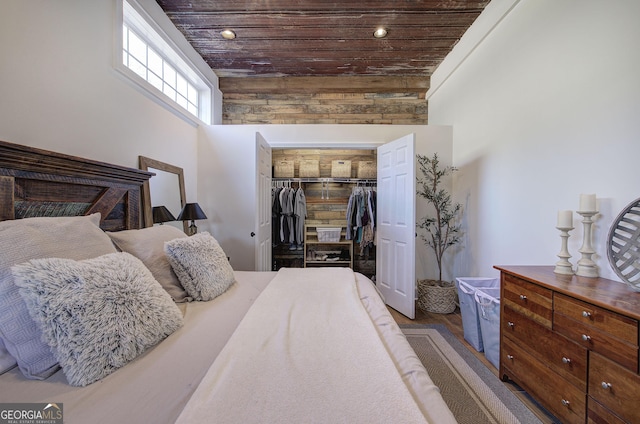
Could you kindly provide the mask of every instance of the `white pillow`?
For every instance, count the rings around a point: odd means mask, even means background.
[[[82,261],[54,258],[38,259],[12,267],[13,274],[30,314],[42,330],[44,338],[52,349],[71,385],[84,386],[103,378],[123,366],[182,326],[182,314],[177,306],[140,260],[124,251]]]
[[[187,237],[184,232],[170,225],[160,225],[142,229],[113,232],[107,232],[107,235],[111,238],[118,248],[133,255],[142,261],[151,272],[154,277],[171,296],[175,302],[184,302],[193,300],[187,293],[180,283],[167,258],[164,252],[164,242],[170,241],[179,238]]]
[[[211,300],[225,292],[235,281],[233,270],[224,252],[216,240],[207,232],[202,232],[187,238],[176,239],[165,243],[165,252],[173,269],[178,277],[182,285],[193,299],[201,301]]]
[[[45,379],[59,369],[58,362],[47,344],[41,340],[41,331],[31,318],[14,282],[11,273],[11,266],[36,258],[56,257],[80,260],[117,252],[108,236],[99,227],[101,214],[97,213],[88,216],[66,217],[38,217],[4,221],[0,222],[0,243],[4,246],[0,250],[0,337],[7,350],[16,360],[21,372],[29,379]]]

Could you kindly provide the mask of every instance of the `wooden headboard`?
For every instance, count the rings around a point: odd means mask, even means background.
[[[110,164],[11,143],[0,141],[0,221],[39,216],[80,216],[101,212],[101,228],[110,231],[141,228],[141,187],[154,173]]]

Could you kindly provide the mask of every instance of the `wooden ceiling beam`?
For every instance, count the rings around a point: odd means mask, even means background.
[[[225,24],[218,24],[206,29],[196,28],[190,28],[189,32],[193,39],[211,42],[218,40],[225,43],[225,49],[230,44],[259,40],[285,40],[289,39],[310,40],[316,39],[339,40],[364,40],[377,41],[372,36],[374,30],[379,24],[364,25],[359,27],[349,26],[337,26],[328,31],[326,26],[304,27],[297,26],[247,27],[230,26]],[[466,27],[459,26],[441,27],[407,26],[398,29],[384,25],[390,33],[385,40],[421,40],[425,41],[448,40],[457,40],[464,32]],[[233,29],[237,36],[234,41],[223,40],[219,32],[229,28]]]
[[[200,0],[196,1],[190,0],[156,0],[162,8],[185,13],[190,13],[236,11],[259,12],[270,11],[330,11],[334,12],[347,11],[380,11],[384,12],[393,11],[444,11],[451,10],[456,11],[465,10],[482,9],[488,4],[490,0],[419,0],[390,2],[386,0],[369,0],[365,2],[345,1],[307,0],[303,1],[281,0],[258,1],[252,0]]]
[[[402,77],[411,77],[426,78],[432,74],[436,66],[423,67],[409,66],[405,64],[395,65],[380,64],[377,66],[372,66],[359,63],[356,64],[346,65],[339,63],[332,63],[328,64],[309,62],[302,67],[299,62],[295,69],[286,64],[255,63],[245,64],[241,67],[235,68],[228,66],[221,68],[212,68],[218,77],[274,77],[281,78],[286,76],[305,77],[324,75],[333,77],[342,75],[351,77],[360,75],[370,77],[381,77],[385,76]]]
[[[435,40],[378,40],[373,38],[369,40],[329,40],[325,39],[315,40],[298,40],[294,39],[284,40],[251,40],[247,41],[237,40],[230,42],[223,40],[195,40],[191,43],[200,54],[221,54],[225,52],[233,54],[254,54],[270,52],[276,52],[280,55],[295,50],[307,55],[314,55],[318,52],[326,51],[333,52],[339,55],[341,51],[361,51],[366,48],[366,53],[374,55],[378,52],[404,52],[441,53],[443,57],[448,53],[457,40],[453,39]]]
[[[320,77],[287,77],[223,78],[219,78],[219,88],[224,93],[250,94],[265,93],[279,94],[294,93],[404,93],[411,92],[422,93],[428,91],[430,84],[429,77],[407,77],[349,76],[324,76]]]
[[[366,13],[356,14],[325,14],[275,13],[254,14],[240,13],[229,13],[178,14],[167,12],[167,14],[177,27],[185,30],[210,29],[216,29],[220,27],[245,28],[277,28],[288,27],[299,28],[304,27],[341,28],[376,27],[380,25],[394,26],[398,28],[420,27],[425,28],[437,28],[448,27],[459,28],[463,33],[476,18],[480,11],[468,12],[434,14],[400,13],[395,12],[382,15],[378,14],[371,15]]]

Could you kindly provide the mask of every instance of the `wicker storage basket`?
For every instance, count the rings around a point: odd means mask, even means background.
[[[336,178],[351,178],[351,160],[333,160],[331,164],[331,177]]]
[[[372,179],[376,178],[377,170],[377,165],[376,161],[359,161],[357,171],[357,178],[368,179]]]
[[[294,161],[279,160],[275,162],[274,171],[274,178],[294,178]]]
[[[457,305],[457,298],[456,300],[457,290],[454,282],[441,282],[441,286],[436,280],[418,280],[418,305],[421,310],[426,313],[439,313],[446,314],[454,312]]]
[[[316,178],[320,177],[319,160],[300,160],[299,165],[299,177],[304,178]]]

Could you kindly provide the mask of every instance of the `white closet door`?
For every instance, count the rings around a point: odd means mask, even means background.
[[[260,133],[256,133],[257,181],[256,179],[257,199],[256,224],[255,236],[255,271],[270,271],[272,259],[271,220],[271,194],[272,150],[269,144]]]
[[[376,284],[389,306],[411,319],[415,319],[415,245],[416,223],[415,213],[416,191],[415,162],[415,135],[411,134],[378,147],[377,160],[377,231]]]

